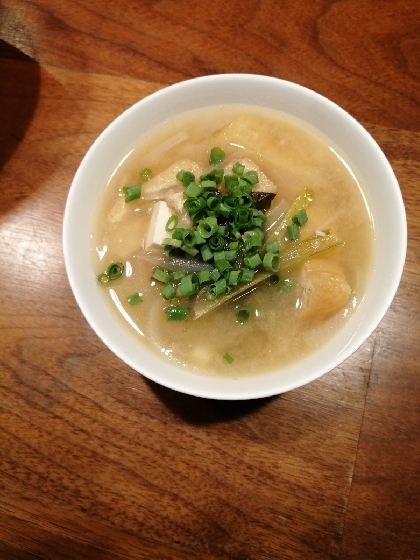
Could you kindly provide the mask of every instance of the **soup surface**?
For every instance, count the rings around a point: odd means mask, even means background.
[[[128,336],[136,336],[140,344],[147,344],[156,352],[187,369],[202,374],[241,376],[263,373],[296,362],[326,343],[351,317],[362,298],[371,272],[374,246],[373,225],[362,189],[350,164],[327,139],[298,120],[271,110],[239,105],[214,107],[181,115],[143,137],[137,146],[125,156],[102,191],[92,232],[92,250],[93,268],[96,275],[102,274],[113,261],[125,264],[123,276],[98,287],[115,313],[115,320],[126,324]],[[161,295],[162,283],[151,276],[163,257],[163,249],[153,227],[152,218],[157,203],[163,202],[170,213],[185,221],[183,212],[184,186],[175,176],[180,169],[194,172],[196,177],[215,168],[209,162],[209,153],[214,146],[222,148],[226,158],[215,166],[229,173],[236,162],[242,163],[246,170],[257,170],[259,181],[252,189],[275,193],[262,228],[266,229],[273,215],[287,215],[287,210],[306,188],[313,192],[306,210],[308,220],[299,227],[299,240],[289,240],[287,230],[279,237],[281,253],[309,238],[335,236],[341,241],[339,245],[316,255],[294,267],[280,271],[277,285],[265,280],[198,317],[194,315],[194,298],[176,298],[167,302]],[[139,172],[146,168],[152,170],[152,179],[142,181],[141,197],[126,203],[123,188],[139,183]],[[191,312],[183,321],[169,321],[164,311],[172,302],[191,308]],[[245,305],[251,314],[243,324],[237,320],[236,309]],[[134,294],[139,294],[135,305],[127,299]]]

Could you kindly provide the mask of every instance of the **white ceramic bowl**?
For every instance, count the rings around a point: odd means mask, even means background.
[[[88,322],[107,346],[121,359],[144,376],[162,385],[187,394],[216,399],[249,399],[270,396],[291,390],[314,380],[333,369],[351,355],[373,332],[389,307],[399,284],[405,260],[407,238],[406,217],[400,189],[391,167],[380,148],[363,127],[339,106],[313,91],[292,83],[271,77],[241,74],[228,74],[203,77],[181,82],[150,95],[133,106],[117,118],[97,139],[84,158],[76,174],[69,193],[64,217],[63,236],[64,257],[69,280],[76,299]],[[116,323],[99,290],[92,269],[90,250],[90,239],[94,210],[100,192],[123,157],[145,132],[169,118],[186,111],[211,105],[228,103],[257,105],[279,110],[299,118],[313,126],[332,140],[350,160],[362,179],[374,221],[376,234],[376,260],[372,277],[365,296],[355,314],[338,335],[319,351],[299,363],[268,374],[240,379],[227,378],[223,379],[189,373],[166,361],[126,334],[126,329]]]

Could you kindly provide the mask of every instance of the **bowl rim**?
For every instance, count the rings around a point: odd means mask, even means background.
[[[393,300],[401,279],[406,256],[407,242],[407,228],[406,215],[400,187],[390,164],[378,144],[362,125],[340,106],[322,95],[304,86],[278,78],[256,74],[217,74],[188,79],[165,87],[143,98],[116,117],[95,140],[83,158],[76,172],[68,193],[63,221],[63,254],[68,279],[75,298],[88,323],[107,347],[123,361],[146,378],[173,390],[199,397],[223,400],[244,400],[267,397],[286,392],[316,380],[339,365],[358,349],[374,331],[386,313]],[[381,166],[382,171],[392,188],[393,201],[399,218],[395,235],[396,252],[393,256],[393,276],[388,282],[385,297],[375,315],[361,314],[358,323],[354,325],[350,340],[322,370],[318,368],[293,381],[282,382],[278,372],[248,376],[242,379],[213,377],[182,371],[182,375],[172,376],[158,374],[166,362],[165,370],[181,373],[179,368],[159,357],[138,363],[139,353],[133,353],[131,345],[117,344],[101,324],[105,314],[96,315],[83,293],[83,282],[92,282],[93,276],[75,265],[75,232],[74,219],[81,202],[81,190],[86,182],[95,179],[91,161],[100,160],[101,150],[107,147],[107,142],[115,135],[119,135],[129,121],[140,112],[161,122],[164,116],[167,120],[172,113],[179,114],[177,107],[185,94],[194,90],[204,95],[209,85],[220,87],[227,84],[234,93],[241,87],[258,85],[274,91],[286,92],[293,104],[293,95],[297,93],[308,103],[308,110],[315,107],[331,111],[335,118],[344,119],[349,131],[366,144]],[[297,363],[307,368],[314,354]],[[222,105],[230,103],[216,102],[197,106]],[[176,104],[168,108],[168,100],[173,102],[175,97]],[[138,344],[149,354],[146,345]],[[266,384],[255,383],[264,379]],[[138,135],[139,140],[144,133]]]

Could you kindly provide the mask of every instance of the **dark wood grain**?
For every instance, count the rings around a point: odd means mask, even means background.
[[[420,3],[408,0],[363,2],[356,0],[296,2],[216,0],[208,6],[195,1],[32,1],[2,0],[0,12],[0,292],[0,559],[52,558],[244,559],[377,559],[414,560],[420,558],[420,377],[419,355],[420,270]],[[143,379],[110,353],[88,326],[74,300],[66,278],[61,247],[62,218],[69,186],[79,163],[93,140],[118,114],[138,100],[168,84],[194,76],[227,72],[253,72],[289,79],[320,92],[350,111],[370,132],[389,158],[399,181],[406,206],[409,231],[407,259],[402,281],[391,308],[369,340],[346,362],[316,382],[278,397],[248,402],[219,402],[180,395]]]

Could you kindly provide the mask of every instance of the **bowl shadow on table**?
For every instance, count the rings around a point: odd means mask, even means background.
[[[186,423],[199,426],[231,421],[251,414],[269,404],[275,397],[271,397],[246,400],[221,400],[202,398],[189,395],[178,392],[160,385],[148,379],[145,379],[146,383],[159,400],[163,402],[172,413],[181,419]]]
[[[16,150],[23,139],[32,119],[38,102],[40,87],[40,67],[38,63],[15,47],[0,39],[0,114],[2,118],[2,123],[0,129],[0,172]],[[11,193],[4,193],[0,191],[0,213],[8,211],[14,202],[27,194],[21,191],[19,195]]]

